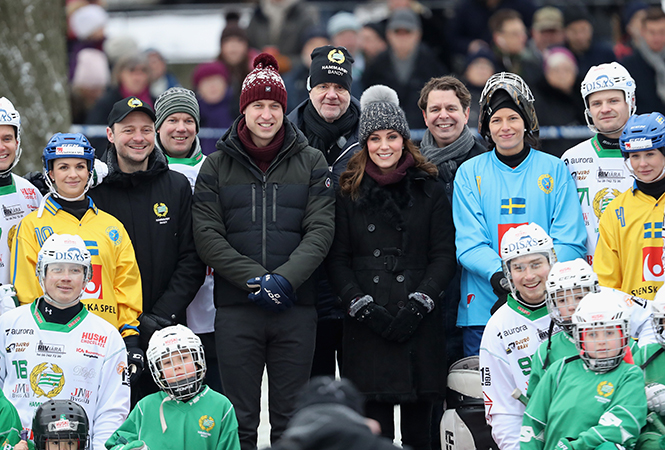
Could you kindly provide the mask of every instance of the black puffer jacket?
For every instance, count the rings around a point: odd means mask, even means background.
[[[430,296],[436,305],[433,311],[425,316],[411,338],[405,344],[389,341],[372,332],[367,325],[347,315],[345,319],[342,375],[350,379],[368,400],[403,402],[425,397],[433,398],[445,393],[447,372],[445,349],[442,294],[456,270],[454,231],[451,210],[442,181],[414,168],[409,168],[403,181],[382,187],[365,174],[358,200],[353,201],[347,196],[338,196],[336,208],[336,235],[326,264],[333,289],[337,292],[346,308],[354,298],[367,294],[394,316],[406,305],[410,293],[421,292]]]
[[[204,280],[206,269],[196,252],[192,232],[191,207],[192,201],[191,186],[185,176],[169,169],[164,154],[156,147],[150,156],[147,170],[133,173],[123,173],[118,167],[116,151],[112,145],[105,154],[109,172],[102,184],[91,190],[89,194],[99,208],[111,214],[123,223],[133,243],[141,275],[144,313],[153,313],[172,320],[182,319],[186,308],[193,299]]]
[[[205,263],[215,270],[215,302],[217,306],[247,304],[249,289],[245,286],[248,279],[270,273],[276,273],[286,278],[297,292],[297,304],[314,305],[316,297],[314,280],[309,277],[326,256],[334,235],[334,194],[326,163],[321,152],[309,146],[303,134],[284,117],[285,137],[284,145],[265,173],[260,170],[244,150],[237,133],[239,118],[217,144],[218,151],[210,155],[201,167],[195,188],[193,211],[195,241],[199,254]]]

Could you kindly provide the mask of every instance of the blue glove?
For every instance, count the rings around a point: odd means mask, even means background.
[[[256,277],[247,281],[247,286],[251,289],[256,289],[253,293],[248,294],[249,299],[258,305],[270,311],[279,312],[286,310],[293,306],[293,301],[295,298],[295,294],[290,283],[281,275],[268,273],[261,277]]]

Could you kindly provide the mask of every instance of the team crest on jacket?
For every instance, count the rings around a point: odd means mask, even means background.
[[[36,366],[32,371],[30,375],[30,384],[33,391],[37,397],[46,396],[44,397],[52,398],[58,395],[64,387],[65,379],[62,369],[56,364],[44,362]]]
[[[160,224],[165,224],[171,219],[167,217],[168,213],[168,206],[165,204],[160,202],[154,204],[153,209],[154,213],[157,217],[156,222]]]
[[[599,191],[596,194],[593,201],[593,209],[596,216],[599,219],[609,203],[621,193],[619,190],[615,189],[610,190],[610,188],[604,188]]]
[[[109,226],[105,231],[109,238],[113,243],[113,244],[117,246],[118,245],[122,242],[122,238],[120,233],[117,227],[113,226]]]
[[[603,403],[607,403],[611,401],[609,398],[614,392],[614,386],[611,382],[607,381],[603,381],[598,384],[597,389],[597,395],[595,397],[598,402]]]
[[[553,188],[553,178],[548,174],[542,174],[538,179],[537,183],[539,188],[546,194],[548,194],[552,192]]]
[[[198,423],[202,431],[199,431],[199,434],[203,437],[209,437],[210,433],[209,432],[213,429],[215,425],[215,421],[211,416],[207,415],[200,416],[200,418]]]

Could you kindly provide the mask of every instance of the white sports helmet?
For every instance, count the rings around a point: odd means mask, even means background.
[[[510,261],[518,257],[536,253],[544,254],[550,264],[554,264],[557,260],[551,237],[536,223],[529,223],[512,228],[505,232],[501,241],[501,255],[504,273],[510,284],[512,294],[516,296],[516,289],[513,282],[509,265]]]
[[[615,291],[606,291],[587,294],[581,301],[572,317],[573,329],[573,337],[581,357],[591,371],[602,373],[612,370],[618,366],[626,353],[630,336],[630,312],[625,303],[625,294]],[[597,342],[594,336],[589,336],[589,332],[598,332],[609,328],[620,331],[618,348],[608,349],[604,346],[608,341],[607,336],[599,336]],[[596,356],[590,356],[586,348],[593,341],[601,345],[601,349],[596,349]],[[617,354],[612,354],[616,350]]]
[[[599,292],[598,278],[588,263],[580,257],[574,260],[563,262],[558,262],[553,265],[550,271],[547,282],[547,295],[546,300],[549,313],[553,321],[558,325],[566,330],[570,335],[572,332],[572,314],[562,315],[559,307],[572,305],[576,307],[581,297],[589,293]]]
[[[588,96],[593,93],[606,90],[622,90],[625,95],[625,100],[630,108],[630,112],[629,116],[634,114],[636,110],[636,99],[635,97],[636,85],[634,80],[626,68],[617,62],[613,62],[591,67],[587,73],[581,85],[581,93],[585,106],[585,116],[588,126],[594,134],[599,132],[593,123],[593,119],[591,115],[588,100]]]
[[[656,339],[661,346],[665,346],[665,289],[660,289],[658,290],[654,299],[651,303],[652,313],[652,323],[655,333]]]
[[[197,394],[201,388],[206,371],[206,365],[203,347],[200,338],[193,333],[190,329],[182,325],[174,325],[156,331],[150,339],[147,352],[147,357],[150,370],[156,384],[173,398],[185,401]],[[190,357],[193,363],[194,371],[189,371],[183,366],[184,373],[180,380],[177,373],[167,377],[163,370],[165,364],[174,368],[183,364],[183,358]],[[177,355],[180,358],[174,359]]]
[[[14,160],[10,167],[3,171],[0,171],[0,177],[10,172],[18,164],[21,154],[21,130],[20,115],[10,100],[5,97],[0,97],[0,125],[10,125],[15,127],[17,141],[17,148]]]
[[[38,254],[38,258],[36,268],[36,272],[40,285],[44,291],[44,295],[50,302],[54,302],[46,292],[44,282],[48,265],[55,263],[61,263],[78,264],[84,267],[84,286],[92,279],[92,270],[91,255],[81,237],[77,235],[61,234],[52,234],[43,244]],[[81,297],[83,290],[75,300],[69,304],[61,306],[67,307],[76,303]]]

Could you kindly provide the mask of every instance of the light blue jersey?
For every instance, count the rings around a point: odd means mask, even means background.
[[[499,251],[501,238],[508,229],[523,224],[536,222],[552,237],[558,261],[565,261],[584,257],[586,253],[586,231],[574,181],[564,163],[560,160],[543,152],[531,150],[526,159],[515,170],[501,162],[493,151],[472,158],[461,165],[454,179],[453,214],[456,231],[457,260],[463,266],[461,281],[461,297],[458,314],[458,326],[484,326],[490,318],[490,309],[497,300],[489,281],[492,275],[502,269]]]

